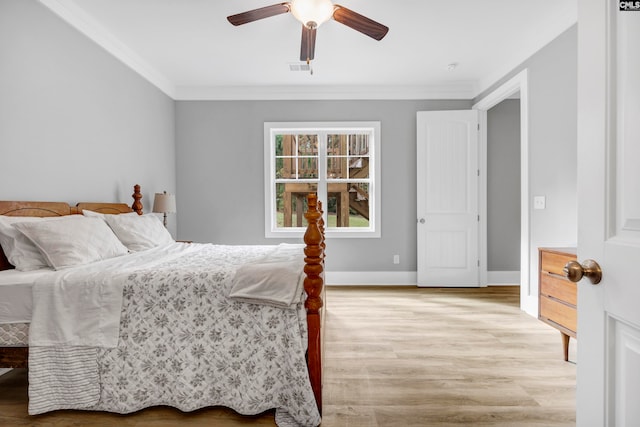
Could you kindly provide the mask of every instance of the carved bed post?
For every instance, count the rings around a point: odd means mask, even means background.
[[[304,282],[304,288],[307,294],[305,305],[307,312],[308,336],[308,367],[311,384],[320,413],[322,413],[322,378],[321,325],[320,310],[323,305],[322,297],[323,281],[323,250],[322,246],[323,236],[318,225],[321,215],[317,205],[317,196],[314,192],[307,196],[308,204],[308,210],[305,214],[308,224],[304,237],[305,247],[304,252],[306,256],[304,271],[306,275]]]
[[[136,184],[135,186],[134,184],[134,194],[131,196],[135,199],[131,207],[133,211],[137,212],[139,216],[143,214],[143,206],[141,202],[142,195],[140,191],[140,185]]]
[[[325,252],[326,248],[325,235],[325,223],[323,217],[324,211],[322,205],[322,201],[318,200],[317,204],[317,208],[321,215],[318,221],[318,227],[320,231],[322,237],[322,241],[320,244],[322,248],[323,269],[324,267],[324,260],[326,256]]]

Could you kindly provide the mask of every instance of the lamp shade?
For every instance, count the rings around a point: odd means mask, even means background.
[[[155,193],[153,208],[154,213],[176,213],[176,204],[175,195],[164,192],[165,193]]]

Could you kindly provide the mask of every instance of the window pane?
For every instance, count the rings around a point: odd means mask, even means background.
[[[298,135],[298,154],[301,156],[318,156],[318,135]]]
[[[327,179],[344,179],[348,178],[347,173],[347,157],[327,157]]]
[[[295,155],[296,151],[296,139],[295,135],[287,134],[279,134],[275,136],[275,156],[291,156]]]
[[[303,179],[318,178],[318,161],[317,157],[304,157],[298,159],[298,178]]]
[[[275,158],[276,166],[276,171],[275,169],[277,179],[296,179],[296,158],[286,157],[284,158]]]
[[[347,144],[348,136],[343,134],[333,134],[331,135],[327,135],[327,155],[332,156],[347,156]]]
[[[317,192],[317,184],[301,183],[276,183],[276,204],[277,228],[306,227],[307,223],[304,213],[307,209],[307,204],[306,197],[309,192]]]
[[[365,183],[335,183],[328,186],[328,201],[326,210],[328,215],[328,228],[337,227],[369,227],[370,210],[369,197],[369,185]]]
[[[369,177],[369,157],[349,157],[349,178],[365,179]]]
[[[355,134],[353,135],[349,135],[349,154],[352,156],[369,156],[369,135],[365,134]]]

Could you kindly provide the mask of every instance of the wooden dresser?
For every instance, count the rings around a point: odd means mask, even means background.
[[[568,361],[569,337],[577,338],[577,284],[564,277],[563,269],[567,262],[576,259],[576,248],[539,248],[539,319],[559,330],[561,334],[565,361]]]

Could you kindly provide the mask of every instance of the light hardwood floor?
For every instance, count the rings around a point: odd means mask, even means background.
[[[518,287],[493,287],[476,289],[442,288],[419,289],[412,287],[328,287],[327,302],[323,426],[531,426],[550,427],[575,425],[575,340],[571,341],[570,362],[563,362],[560,333],[548,326],[518,310]],[[274,425],[273,412],[245,418],[225,408],[212,408],[186,414],[170,408],[153,408],[126,416],[78,411],[61,411],[34,417],[27,416],[27,376],[25,370],[14,370],[0,378],[0,426],[209,426]]]

